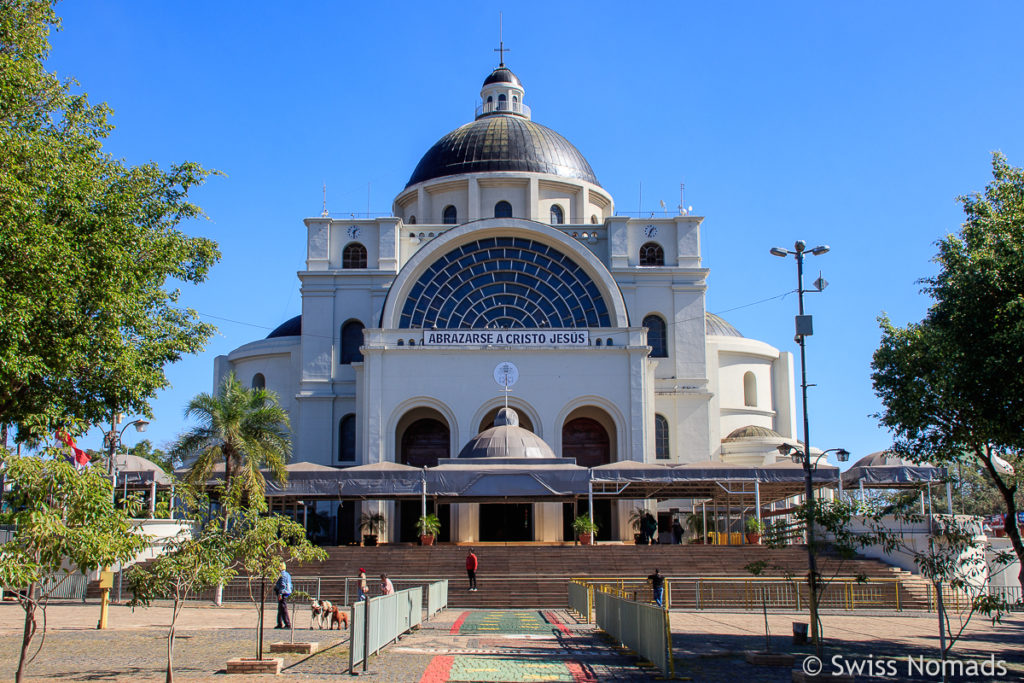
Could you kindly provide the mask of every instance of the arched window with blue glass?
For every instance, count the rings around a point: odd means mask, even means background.
[[[660,316],[652,314],[644,317],[642,325],[648,329],[647,336],[647,342],[651,349],[650,356],[656,358],[663,358],[668,357],[667,346],[667,336],[666,323]]]
[[[560,205],[555,204],[551,206],[550,213],[550,223],[553,225],[560,224],[564,224],[564,212]]]
[[[667,419],[661,415],[655,415],[655,429],[654,438],[656,459],[663,460],[670,459],[670,450],[669,427]]]
[[[340,360],[341,364],[346,365],[355,362],[363,362],[363,357],[360,348],[363,343],[363,334],[364,326],[360,321],[352,320],[345,323],[341,329],[341,347]]]
[[[512,205],[508,202],[503,200],[496,203],[494,211],[494,216],[497,218],[510,218],[513,216]]]
[[[356,460],[356,422],[354,414],[347,414],[339,421],[338,454],[338,462],[352,462]]]

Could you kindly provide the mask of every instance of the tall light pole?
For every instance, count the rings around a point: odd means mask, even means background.
[[[123,418],[122,414],[114,413],[111,420],[111,429],[104,436],[105,444],[108,450],[108,473],[111,478],[112,486],[112,500],[116,502],[116,468],[114,458],[122,439],[123,435],[127,428],[134,425],[137,432],[144,432],[148,426],[149,422],[142,418],[131,421],[118,431],[117,426]],[[101,574],[100,584],[101,590],[101,615],[96,629],[106,629],[108,617],[109,593],[112,586],[110,567],[105,567]]]
[[[808,250],[803,239],[795,242],[793,251],[778,247],[770,248],[770,254],[781,257],[795,256],[797,264],[798,288],[798,314],[795,319],[796,339],[800,347],[803,428],[804,437],[803,442],[804,451],[803,464],[805,474],[805,498],[808,511],[807,522],[807,536],[809,601],[811,637],[820,655],[821,647],[819,628],[816,561],[813,547],[814,541],[813,516],[814,510],[807,396],[805,337],[813,334],[812,318],[804,313],[803,265],[805,254],[822,255],[828,252],[830,248],[826,245],[818,246]],[[819,278],[815,291],[820,292],[827,283]]]

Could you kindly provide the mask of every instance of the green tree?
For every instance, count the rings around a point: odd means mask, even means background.
[[[115,410],[147,414],[149,399],[168,384],[163,365],[200,350],[215,328],[200,321],[195,311],[177,306],[179,292],[173,283],[200,283],[220,255],[213,241],[186,236],[178,225],[203,214],[187,197],[192,188],[203,183],[209,172],[191,162],[162,169],[154,163],[132,166],[103,152],[102,143],[111,132],[110,109],[104,104],[92,105],[73,80],[61,81],[43,66],[50,49],[48,36],[61,25],[50,0],[0,0],[0,235],[0,425],[17,425],[19,441],[78,420],[95,425]]]
[[[83,573],[132,559],[147,546],[148,539],[133,531],[128,512],[114,508],[110,481],[103,472],[91,467],[79,472],[64,460],[59,450],[54,449],[47,454],[57,458],[22,457],[0,451],[0,465],[11,488],[5,497],[5,512],[0,513],[0,523],[15,525],[17,530],[14,539],[0,547],[0,585],[18,588],[17,596],[24,613],[24,624],[16,680],[22,682],[26,667],[42,648],[42,642],[30,659],[28,653],[39,626],[37,612],[41,612],[45,631],[45,611],[49,599],[72,574],[69,564]]]
[[[265,480],[261,468],[268,468],[279,482],[287,481],[286,464],[291,452],[288,414],[278,403],[276,394],[265,389],[247,388],[231,373],[224,379],[215,395],[202,393],[194,397],[187,406],[184,416],[197,420],[200,424],[180,436],[170,451],[170,457],[191,463],[187,481],[200,486],[210,479],[216,465],[223,463],[225,475],[224,498],[242,505],[261,505],[265,492]]]
[[[232,540],[223,530],[220,520],[213,518],[195,532],[184,532],[166,545],[164,553],[146,565],[134,565],[127,574],[128,585],[133,594],[130,606],[149,606],[155,599],[169,599],[173,601],[171,619],[167,639],[167,663],[165,680],[169,683],[173,682],[173,659],[177,619],[186,601],[197,596],[203,591],[222,584],[232,578],[236,573],[232,566]],[[186,503],[186,510],[205,511],[209,506],[201,504],[205,499],[205,495],[184,488],[179,490],[179,495],[191,502]]]
[[[281,515],[262,515],[260,506],[243,510],[238,520],[232,525],[232,533],[238,535],[233,548],[237,564],[246,576],[251,600],[258,609],[256,659],[263,659],[264,614],[268,580],[276,579],[280,572],[280,564],[303,563],[326,560],[328,556],[323,549],[312,544],[307,538],[303,525]]]
[[[923,321],[898,328],[883,315],[881,319],[882,338],[872,362],[874,388],[884,407],[878,416],[882,424],[897,433],[896,452],[911,459],[949,465],[959,462],[985,471],[1002,499],[1003,508],[1014,521],[1018,510],[1017,495],[1024,472],[1024,248],[1024,170],[1010,166],[1002,154],[993,154],[993,180],[984,191],[959,198],[966,216],[959,233],[949,235],[938,242],[938,274],[922,280],[923,291],[934,300]],[[1024,544],[1016,522],[1006,526],[1015,553],[1021,561],[1019,578],[1024,585]]]
[[[182,461],[159,448],[153,448],[152,442],[148,439],[142,439],[128,450],[130,454],[150,461],[158,465],[167,473],[173,475],[175,469],[182,466]]]

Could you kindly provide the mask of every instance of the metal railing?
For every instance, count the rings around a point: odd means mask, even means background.
[[[576,612],[589,624],[591,620],[594,585],[588,584],[583,580],[573,579],[568,583],[567,588],[569,609]]]
[[[426,617],[428,620],[443,609],[447,609],[448,599],[448,579],[433,582],[427,585],[427,612]]]
[[[42,580],[39,586],[39,594],[48,594],[48,600],[74,600],[85,602],[88,583],[87,576],[77,573],[53,575]],[[0,599],[4,598],[4,594],[10,592],[14,593],[24,591],[24,587],[20,589],[7,586],[0,586]]]
[[[806,583],[802,579],[781,577],[666,577],[664,597],[666,608],[706,610],[761,610],[763,605],[772,610],[800,611],[807,606],[808,596]],[[853,578],[835,578],[829,580],[823,590],[818,604],[824,608],[849,610],[866,609],[902,611],[910,599],[916,597],[920,609],[934,602],[926,596],[923,586],[917,595],[911,595],[898,579],[874,579],[863,581]],[[589,614],[584,611],[588,605],[580,593],[574,600],[571,595],[581,589],[572,588],[573,584],[589,588],[590,592],[603,590],[616,592],[632,600],[653,602],[653,594],[649,583],[645,578],[631,577],[581,577],[570,581],[570,607],[589,620]]]
[[[622,593],[614,589],[609,589],[594,592],[594,609],[596,625],[623,645],[627,646],[656,667],[666,676],[674,677],[674,665],[671,650],[671,634],[667,609],[626,598]]]
[[[426,590],[421,586],[357,602],[351,606],[349,657],[349,672],[355,675],[355,668],[360,662],[367,671],[369,657],[422,623],[423,619],[422,603],[426,592],[428,604],[447,604],[448,580],[442,580],[429,584]],[[433,615],[428,609],[427,620]]]
[[[530,107],[518,101],[500,101],[485,102],[475,106],[475,115],[478,116],[485,113],[502,112],[511,112],[524,115],[529,117],[531,113]]]

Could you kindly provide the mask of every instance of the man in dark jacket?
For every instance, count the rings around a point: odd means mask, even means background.
[[[664,576],[660,574],[659,569],[656,568],[654,573],[647,578],[651,582],[654,600],[654,601],[659,607],[663,607]]]
[[[281,571],[279,577],[274,585],[274,591],[277,596],[278,603],[277,622],[276,629],[291,628],[290,618],[288,613],[287,600],[293,589],[291,576],[286,570],[286,566],[283,562],[279,565]]]

